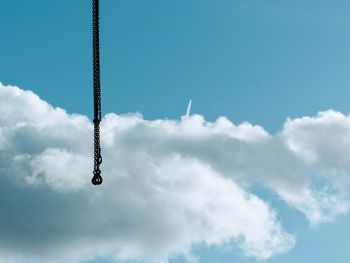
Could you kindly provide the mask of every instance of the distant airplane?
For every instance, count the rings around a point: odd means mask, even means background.
[[[191,110],[192,100],[190,100],[188,105],[185,117],[189,117]]]

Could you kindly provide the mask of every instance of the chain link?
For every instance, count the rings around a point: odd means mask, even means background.
[[[100,71],[100,63],[99,40],[99,0],[92,0],[92,9],[93,39],[93,82],[94,104],[94,121],[93,119],[94,127],[94,168],[92,180],[91,179],[92,184],[97,185],[101,184],[102,180],[100,166],[102,162],[101,150],[100,141],[100,133],[101,111],[101,94]]]

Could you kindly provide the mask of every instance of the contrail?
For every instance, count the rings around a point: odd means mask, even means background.
[[[184,116],[189,117],[191,109],[192,100],[190,100],[187,108],[186,115]]]

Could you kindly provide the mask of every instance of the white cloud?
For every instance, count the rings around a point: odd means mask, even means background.
[[[119,259],[134,259],[163,262],[173,255],[184,255],[190,257],[191,249],[196,244],[218,245],[227,244],[240,247],[245,254],[262,260],[287,251],[294,246],[294,236],[285,232],[278,219],[277,213],[263,200],[249,191],[251,185],[259,184],[269,188],[288,204],[303,213],[312,225],[331,220],[348,210],[347,187],[349,183],[348,174],[349,168],[350,118],[338,112],[328,111],[315,116],[287,121],[281,133],[270,136],[262,127],[244,123],[237,126],[223,116],[213,123],[205,121],[202,116],[196,115],[176,121],[172,120],[147,121],[137,114],[123,115],[107,114],[102,122],[103,170],[104,184],[94,188],[90,183],[92,164],[92,126],[87,117],[75,114],[69,115],[62,109],[54,108],[31,92],[0,84],[0,174],[2,181],[0,188],[0,257],[17,260],[32,259],[41,262],[77,262],[98,256],[104,256]]]

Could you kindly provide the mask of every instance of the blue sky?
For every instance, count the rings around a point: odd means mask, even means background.
[[[347,112],[348,74],[349,55],[347,30],[349,22],[347,11],[350,4],[346,1],[239,1],[160,1],[101,1],[101,29],[104,105],[104,112],[129,112],[140,111],[148,118],[168,117],[175,118],[184,111],[189,97],[194,100],[194,111],[202,113],[210,120],[224,114],[237,122],[248,120],[274,131],[279,129],[285,118],[315,113],[320,110],[332,108]],[[1,50],[2,65],[0,74],[2,82],[23,86],[36,92],[45,99],[72,112],[91,113],[90,93],[91,80],[90,49],[90,3],[86,1],[38,1],[34,3],[15,1],[3,2],[1,7],[2,37]]]
[[[281,130],[286,119],[314,115],[319,111],[334,109],[347,115],[350,110],[349,98],[350,74],[349,30],[350,24],[350,1],[257,1],[163,0],[113,1],[101,0],[101,47],[103,111],[119,113],[140,112],[147,119],[178,119],[185,113],[188,100],[193,99],[192,112],[202,114],[210,122],[221,116],[225,116],[235,123],[246,121],[260,125],[273,135]],[[37,0],[33,2],[21,0],[1,1],[0,10],[0,59],[0,82],[31,90],[51,104],[66,109],[69,113],[92,114],[91,39],[91,1],[51,1]],[[350,259],[350,253],[347,247],[350,231],[350,215],[342,215],[331,221],[312,228],[302,214],[287,205],[272,193],[263,188],[254,190],[279,211],[278,217],[287,231],[297,236],[296,245],[289,251],[266,261],[273,263],[345,262]],[[231,262],[244,263],[257,262],[255,258],[245,257],[238,248],[216,247],[208,248],[204,245],[197,245],[194,250],[201,263],[214,262],[227,263]],[[184,262],[183,258],[175,258],[170,261],[176,263]],[[103,263],[108,261],[98,260],[90,262]]]

